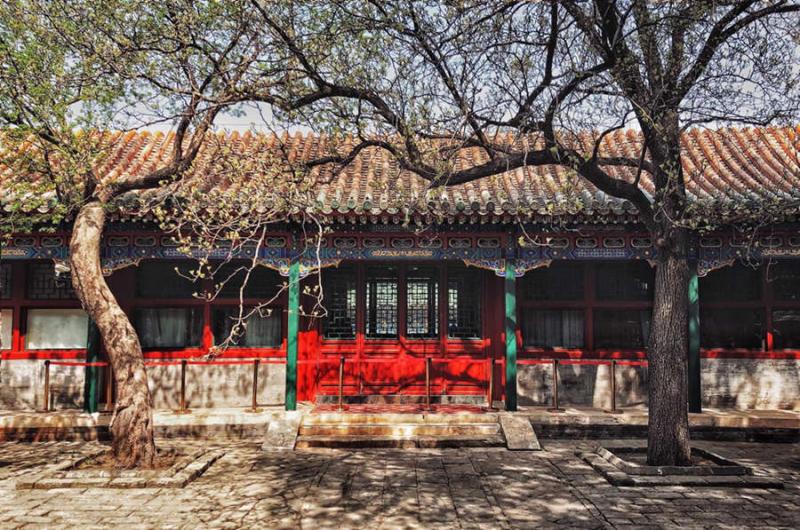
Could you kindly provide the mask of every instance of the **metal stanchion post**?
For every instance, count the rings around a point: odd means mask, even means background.
[[[493,402],[494,382],[494,369],[495,363],[493,357],[489,359],[489,369],[488,392],[488,410],[494,410]]]
[[[113,374],[112,367],[109,361],[106,368],[106,392],[105,405],[104,412],[111,412],[113,409]]]
[[[552,407],[547,411],[555,413],[560,413],[564,412],[564,409],[559,407],[558,380],[558,365],[559,363],[557,359],[553,359],[552,364],[553,394],[553,398]]]
[[[260,362],[259,359],[255,359],[253,366],[253,372],[252,395],[252,401],[251,408],[245,411],[255,413],[263,411],[257,406],[258,388],[258,371]]]
[[[612,414],[618,414],[623,412],[617,409],[616,400],[616,360],[611,360],[610,367],[610,380],[611,402],[611,409],[605,412]]]
[[[180,414],[185,414],[190,412],[186,405],[186,396],[185,392],[186,388],[186,376],[187,360],[183,359],[181,362],[181,375],[180,394],[179,409],[174,412]]]
[[[431,372],[432,360],[430,357],[426,357],[425,362],[426,393],[426,410],[429,411],[431,410]]]
[[[49,404],[50,400],[50,360],[45,360],[44,363],[44,401],[43,412],[49,412],[50,410]]]
[[[343,389],[344,375],[345,357],[341,355],[339,366],[339,377],[338,400],[338,410],[341,411],[343,410]]]

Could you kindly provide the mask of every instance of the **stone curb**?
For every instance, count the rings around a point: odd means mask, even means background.
[[[596,452],[577,451],[575,454],[590,466],[611,484],[615,486],[642,487],[677,486],[710,487],[754,488],[763,489],[784,489],[784,484],[780,481],[766,477],[747,475],[665,475],[661,476],[649,475],[631,475],[621,470]]]
[[[182,488],[200,476],[215,462],[225,454],[225,450],[217,450],[202,454],[189,464],[177,469],[171,468],[164,471],[162,476],[150,477],[137,477],[133,476],[119,477],[99,477],[85,476],[66,478],[54,477],[53,474],[65,470],[105,451],[103,450],[73,461],[65,462],[53,468],[30,477],[17,481],[15,488],[19,490],[28,489],[85,488],[113,488],[120,489],[143,488]]]

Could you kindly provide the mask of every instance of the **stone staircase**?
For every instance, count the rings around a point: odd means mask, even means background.
[[[400,449],[417,448],[490,447],[504,447],[506,443],[497,413],[365,413],[316,412],[305,415],[300,426],[295,449],[326,448],[357,449],[362,448],[396,448]]]

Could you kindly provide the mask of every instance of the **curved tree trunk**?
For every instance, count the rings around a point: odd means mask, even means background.
[[[86,203],[80,210],[74,224],[70,245],[70,262],[73,286],[84,308],[98,326],[114,372],[117,389],[117,400],[111,423],[112,449],[119,467],[128,468],[153,466],[156,453],[154,433],[151,395],[149,391],[141,347],[134,328],[114,297],[103,276],[100,261],[100,247],[105,221],[105,211],[100,201]]]
[[[659,249],[659,257],[657,262],[654,300],[648,351],[649,370],[648,385],[649,408],[648,431],[648,465],[689,465],[691,461],[689,440],[687,390],[688,320],[688,291],[690,275],[686,254],[687,236],[683,231],[675,236],[674,245]]]

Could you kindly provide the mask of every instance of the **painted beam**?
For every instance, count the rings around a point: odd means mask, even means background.
[[[688,366],[688,402],[689,412],[696,413],[702,412],[701,371],[700,348],[700,326],[699,303],[699,282],[696,263],[690,263],[689,300],[689,323]]]
[[[100,367],[92,366],[87,366],[85,369],[84,394],[84,411],[90,413],[98,412],[99,398]],[[94,321],[90,320],[88,330],[86,357],[86,362],[94,363],[100,361],[100,348],[102,342],[99,329]]]
[[[296,410],[297,404],[297,369],[298,347],[299,316],[300,266],[299,261],[293,261],[290,266],[289,274],[288,297],[288,325],[286,375],[285,396],[285,408],[288,412]]]
[[[515,276],[514,267],[509,259],[506,263],[504,283],[505,299],[505,325],[506,347],[506,373],[505,396],[506,410],[511,411],[517,410],[517,348],[516,331],[517,327],[516,306],[516,297]]]

